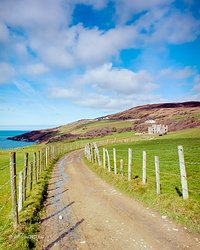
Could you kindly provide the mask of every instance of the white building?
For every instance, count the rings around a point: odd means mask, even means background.
[[[152,124],[152,126],[149,126],[148,129],[148,134],[166,134],[168,131],[168,126],[166,125],[167,126],[160,124]]]
[[[157,122],[154,120],[149,120],[145,121],[145,124],[155,124]]]

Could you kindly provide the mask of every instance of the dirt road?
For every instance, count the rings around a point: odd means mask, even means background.
[[[200,244],[199,239],[182,228],[169,221],[166,217],[160,215],[121,193],[110,186],[98,177],[86,167],[82,160],[82,151],[76,151],[67,155],[60,160],[55,167],[49,186],[48,198],[46,204],[46,212],[42,220],[37,249],[59,249],[63,250],[70,249],[114,250],[122,249],[126,250],[130,249],[134,250],[151,249],[173,249],[200,249]]]

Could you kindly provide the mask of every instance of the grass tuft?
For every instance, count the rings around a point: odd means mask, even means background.
[[[10,250],[21,249],[26,250],[35,248],[37,239],[37,234],[39,230],[39,226],[44,205],[44,201],[46,200],[48,192],[48,182],[50,178],[53,167],[54,167],[55,161],[41,174],[39,182],[34,187],[30,195],[30,193],[27,194],[28,196],[24,204],[23,210],[19,213],[19,219],[20,223],[16,231],[13,231],[12,227],[6,231],[3,235],[4,242],[2,242],[1,249]]]
[[[138,177],[129,181],[127,180],[127,176],[122,176],[119,174],[116,175],[112,172],[108,173],[107,169],[100,167],[96,164],[91,163],[84,159],[85,163],[89,166],[91,170],[95,172],[96,174],[107,182],[123,192],[128,195],[142,202],[147,206],[153,208],[162,214],[167,216],[183,226],[187,227],[189,231],[194,232],[200,232],[200,218],[199,216],[200,212],[200,208],[199,199],[195,199],[196,197],[189,198],[188,200],[183,200],[182,195],[176,193],[176,196],[173,192],[161,193],[158,197],[155,191],[155,187],[153,187],[148,183],[144,185]],[[180,191],[178,187],[179,193]]]

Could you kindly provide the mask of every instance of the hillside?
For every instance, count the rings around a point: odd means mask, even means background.
[[[125,111],[101,117],[94,119],[87,119],[81,120],[65,125],[52,129],[32,131],[28,133],[10,138],[8,139],[15,140],[33,141],[42,142],[48,142],[64,140],[74,140],[82,138],[90,138],[101,137],[112,134],[134,131],[135,132],[147,132],[147,123],[152,121],[158,124],[168,125],[170,131],[176,131],[191,128],[200,127],[200,102],[185,102],[183,103],[167,103],[146,105],[135,107]]]

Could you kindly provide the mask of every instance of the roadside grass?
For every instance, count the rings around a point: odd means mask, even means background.
[[[196,232],[200,232],[200,164],[199,156],[200,154],[200,133],[196,133],[200,131],[199,127],[198,129],[192,129],[156,138],[156,139],[145,141],[136,141],[131,143],[115,144],[106,147],[109,153],[112,173],[110,173],[105,169],[96,165],[89,164],[92,169],[99,175],[118,188],[141,201],[143,201],[147,206],[152,207],[173,219],[177,222],[187,227],[191,231]],[[185,160],[189,193],[189,200],[182,200],[182,193],[178,155],[177,145],[183,145]],[[154,157],[159,155],[160,169],[161,192],[160,196],[156,195],[155,166]],[[127,180],[128,148],[132,148],[133,154],[132,179],[129,183]],[[147,183],[142,185],[142,153],[144,149],[147,154]],[[113,156],[113,148],[116,148],[118,173],[117,176],[113,174],[114,167]],[[124,177],[119,172],[120,158],[124,160]],[[100,147],[100,153],[102,158],[102,147]]]
[[[11,250],[24,249],[22,250],[29,249],[34,249],[37,239],[37,235],[39,227],[39,223],[41,218],[43,206],[45,200],[47,196],[48,184],[51,174],[51,172],[57,160],[54,160],[50,165],[41,175],[39,182],[33,186],[33,191],[27,193],[27,199],[24,203],[23,209],[19,215],[19,219],[20,223],[17,230],[13,231],[11,222],[7,229],[1,234],[0,245],[2,250]]]
[[[98,174],[120,189],[142,201],[147,205],[156,209],[188,227],[189,230],[199,232],[200,228],[199,216],[200,212],[199,202],[200,192],[199,156],[200,148],[200,128],[196,128],[175,133],[171,133],[167,135],[160,137],[146,135],[138,136],[131,132],[119,133],[98,138],[92,139],[84,139],[72,142],[61,141],[62,145],[68,147],[66,152],[71,151],[88,142],[96,141],[110,145],[105,147],[109,150],[111,161],[112,170],[113,170],[112,149],[114,146],[117,150],[117,164],[119,169],[119,160],[124,158],[124,167],[125,171],[123,177],[119,174],[108,173],[105,169],[93,166]],[[28,194],[24,209],[20,213],[20,225],[17,231],[13,233],[12,226],[11,201],[9,198],[11,194],[9,183],[0,190],[0,209],[8,201],[5,207],[1,210],[0,217],[0,249],[33,249],[35,243],[42,206],[45,196],[49,175],[51,170],[51,166],[45,171],[40,180],[39,185],[35,185],[32,192]],[[181,196],[181,189],[177,149],[178,144],[184,145],[184,147],[190,198],[184,202]],[[0,187],[10,180],[9,159],[9,150],[0,151],[0,169],[3,168],[0,172]],[[33,159],[33,153],[42,149],[46,145],[40,144],[13,150],[17,152],[17,173],[23,169],[24,162],[24,153],[28,152],[30,156],[29,161]],[[154,156],[158,155],[160,159],[161,183],[161,195],[157,197],[155,189]],[[127,182],[127,151],[129,147],[133,149],[133,181]],[[147,150],[147,185],[141,185],[142,165],[142,151]],[[131,140],[134,142],[119,144],[116,140]],[[102,153],[102,146],[100,150]]]
[[[12,208],[11,199],[11,194],[10,175],[10,171],[9,164],[10,166],[9,157],[9,152],[14,151],[16,152],[16,162],[17,162],[16,166],[16,170],[17,174],[23,169],[24,165],[23,160],[25,151],[29,153],[29,161],[33,161],[33,152],[40,150],[45,146],[43,145],[35,145],[33,146],[25,147],[20,149],[12,150],[1,150],[0,153],[0,187],[4,186],[2,187],[0,191],[0,210],[1,208],[0,215],[0,234],[8,228],[9,228],[10,224],[9,222],[12,221],[12,216],[11,212]],[[18,175],[17,177],[17,184],[18,182]],[[8,183],[5,185],[3,184]]]
[[[55,163],[62,155],[60,155],[56,160],[52,161],[49,165],[41,175],[38,183],[36,185],[34,182],[32,191],[30,192],[28,186],[27,195],[27,199],[24,203],[23,209],[19,214],[19,219],[20,223],[18,229],[15,231],[13,231],[12,215],[11,192],[10,179],[9,158],[9,154],[10,150],[2,150],[0,153],[0,168],[5,167],[3,170],[0,170],[0,187],[4,187],[0,191],[0,249],[4,250],[11,249],[9,250],[18,249],[33,249],[37,238],[36,235],[38,228],[38,224],[40,219],[41,211],[43,207],[43,203],[46,197],[48,181],[50,177],[51,171]],[[24,165],[24,153],[27,152],[29,153],[29,162],[33,161],[33,152],[37,152],[43,148],[49,145],[41,144],[31,146],[12,150],[16,152],[17,160],[16,159],[17,175],[17,190],[18,188],[18,173],[23,169]],[[76,142],[69,143],[65,141],[61,143],[55,143],[52,145],[61,145],[65,148],[64,153],[66,153],[79,148],[81,146]],[[6,182],[8,184],[3,186]]]
[[[31,245],[34,244],[35,239],[31,239],[27,236],[29,233],[34,236],[35,232],[37,231],[38,221],[38,216],[40,216],[40,208],[42,208],[42,202],[44,198],[44,191],[46,187],[46,177],[42,175],[41,179],[37,185],[34,184],[31,193],[27,193],[28,197],[26,201],[23,209],[20,213],[19,220],[20,218],[20,225],[19,230],[14,233],[12,221],[13,219],[12,215],[11,192],[10,179],[9,156],[9,152],[14,151],[16,152],[17,182],[18,187],[18,173],[23,169],[24,165],[24,153],[29,153],[29,162],[33,161],[33,153],[36,152],[49,145],[41,144],[37,144],[31,146],[10,150],[0,150],[0,187],[4,186],[0,191],[0,249],[19,249],[19,246],[23,246],[22,249],[30,249]],[[116,140],[120,139],[132,139],[137,140],[138,138],[134,136],[134,133],[129,132],[125,133],[121,133],[117,135],[110,135],[106,137],[97,138],[98,140],[104,143],[111,143]],[[83,139],[72,142],[63,141],[56,144],[60,144],[66,148],[65,153],[69,152],[73,150],[84,146],[87,143],[95,140],[89,139]],[[31,218],[32,214],[36,221],[32,217]],[[45,175],[49,173],[45,173]],[[25,247],[29,246],[29,248]]]

